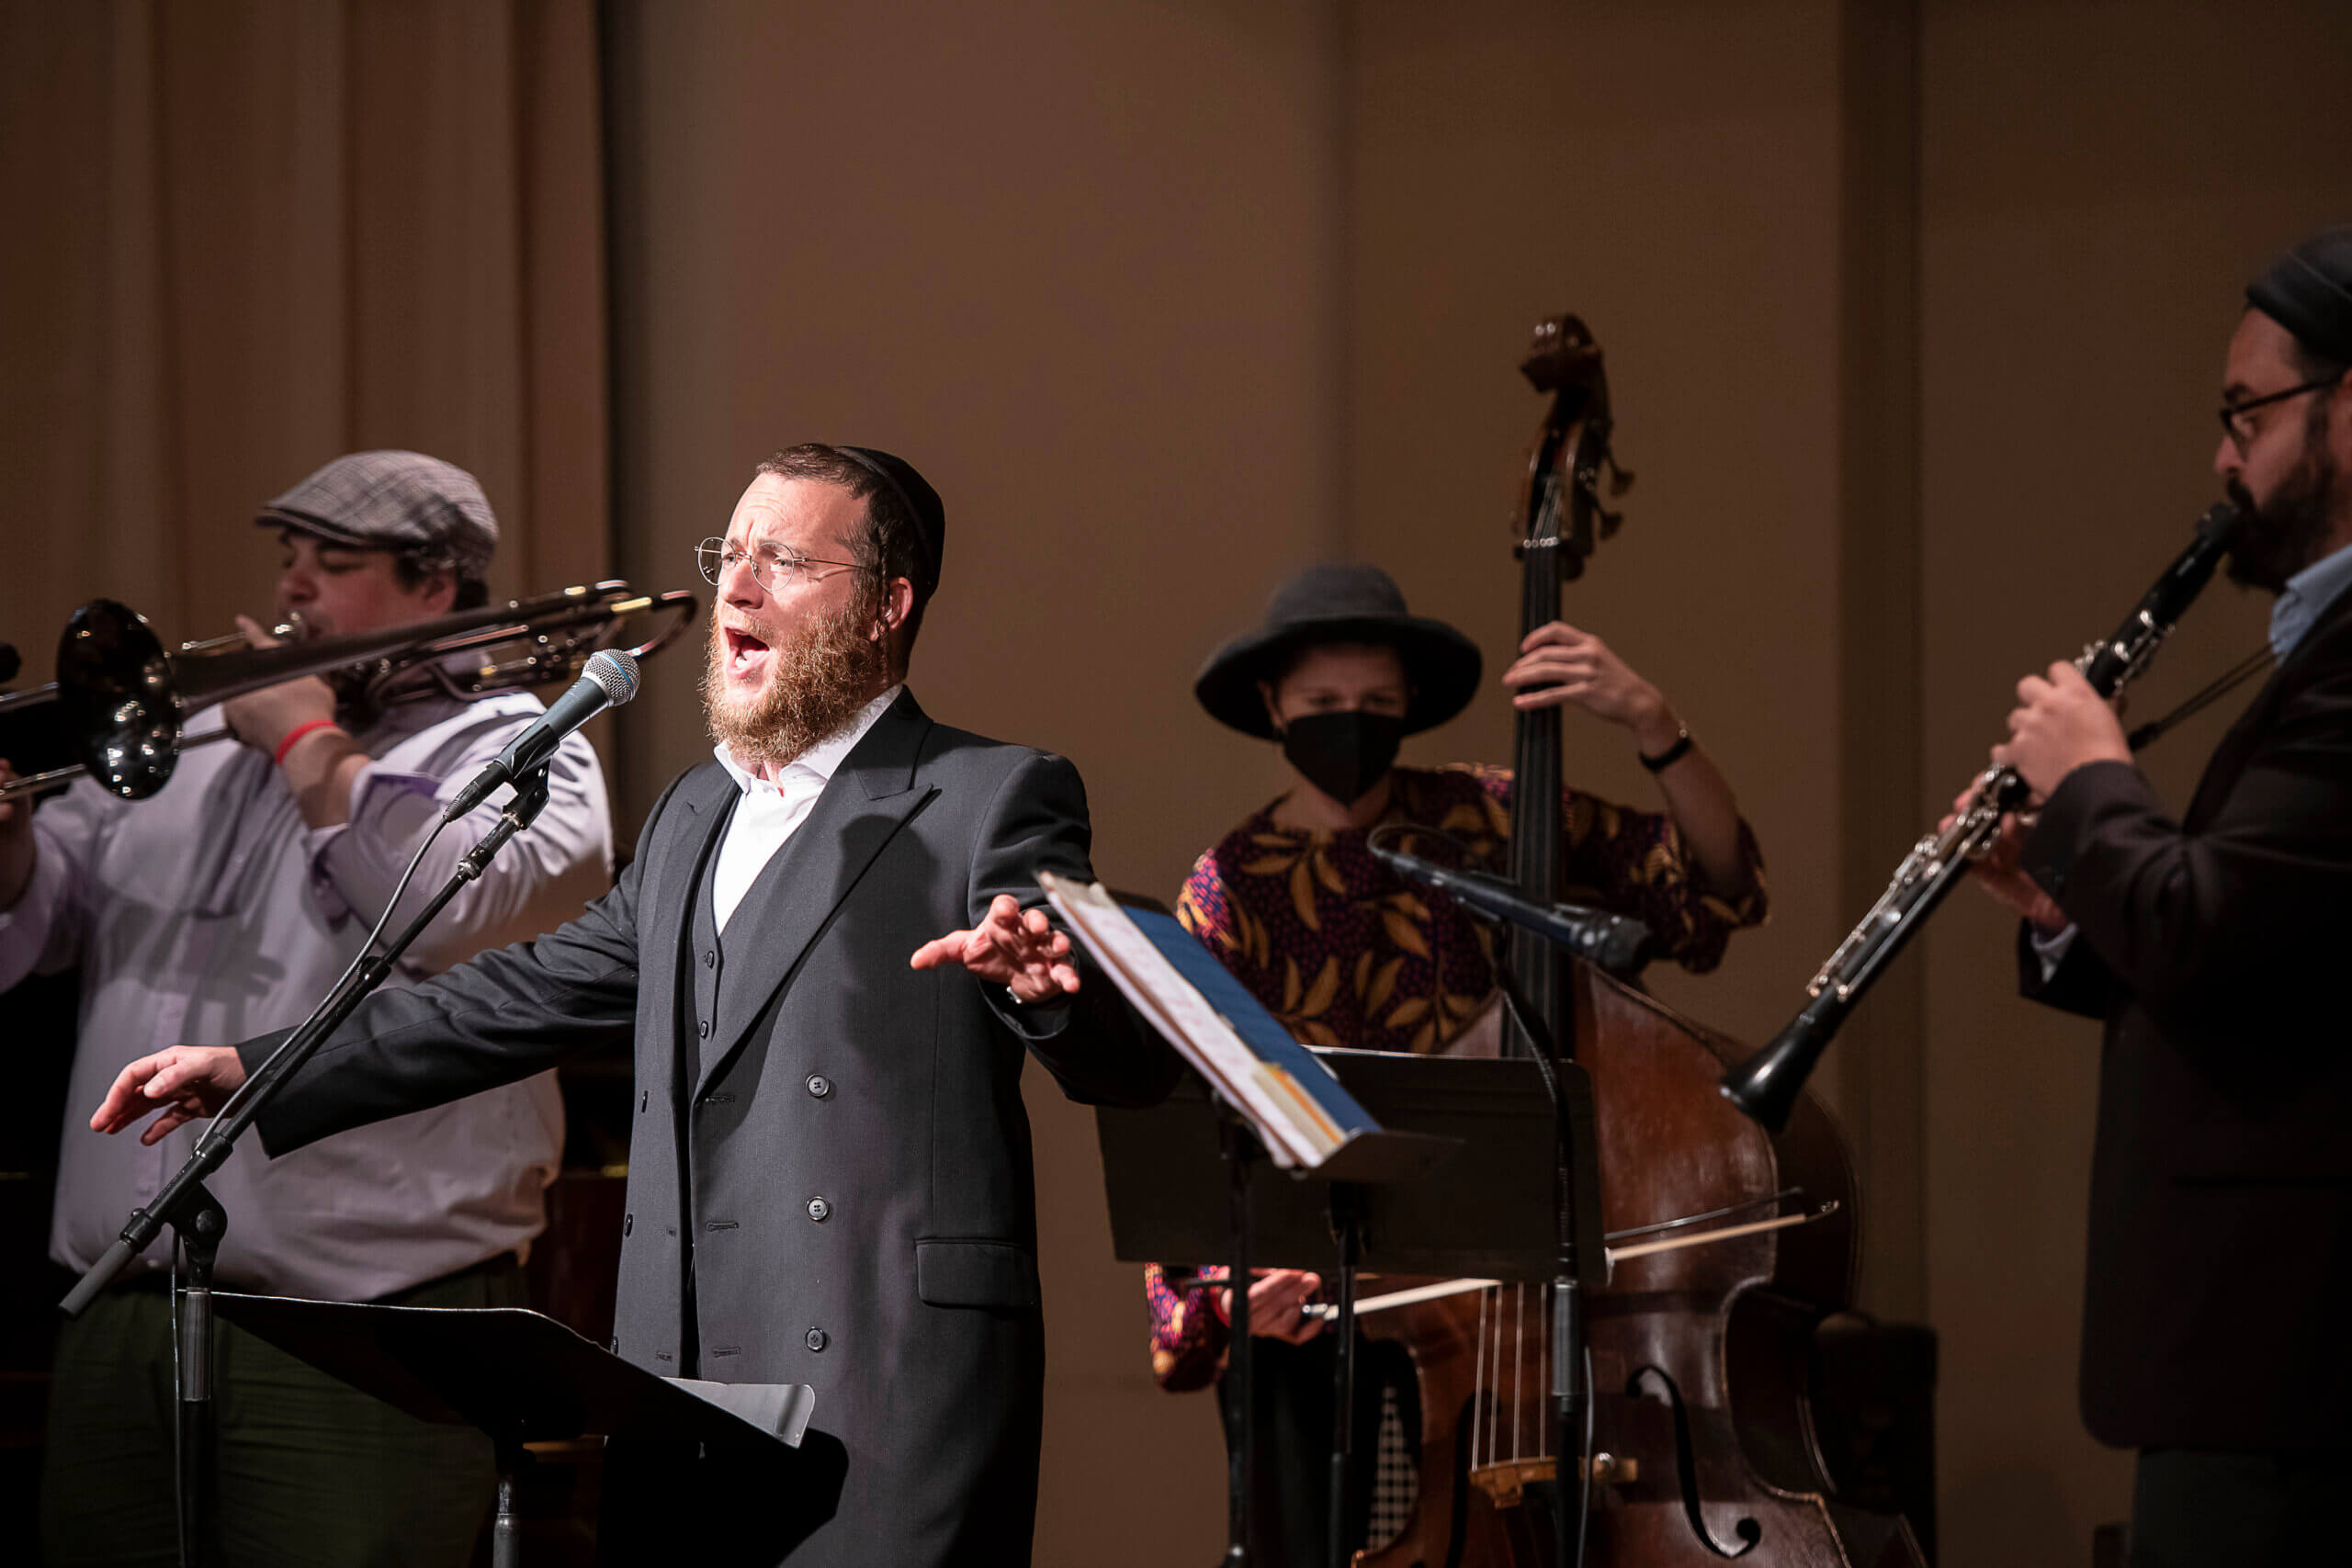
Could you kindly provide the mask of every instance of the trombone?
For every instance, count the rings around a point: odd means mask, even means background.
[[[497,692],[573,680],[594,651],[622,644],[627,625],[640,616],[668,617],[628,651],[640,660],[673,643],[697,614],[697,598],[684,590],[639,595],[624,581],[609,580],[403,626],[253,649],[234,635],[165,649],[144,617],[114,600],[95,599],[74,612],[59,639],[55,682],[20,693],[0,694],[0,722],[21,714],[58,721],[79,761],[0,784],[0,803],[62,787],[85,773],[123,799],[145,799],[164,786],[184,748],[234,737],[228,729],[184,741],[186,722],[203,708],[247,693],[307,676],[338,674],[368,703],[379,707],[437,694],[466,702]]]

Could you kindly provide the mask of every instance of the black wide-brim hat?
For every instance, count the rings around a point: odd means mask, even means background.
[[[1433,728],[1460,713],[1476,693],[1484,662],[1477,648],[1466,636],[1442,621],[1409,615],[1395,581],[1376,566],[1329,562],[1308,568],[1275,591],[1261,628],[1227,643],[1204,666],[1194,682],[1195,696],[1211,716],[1229,727],[1264,739],[1276,735],[1258,682],[1273,681],[1299,650],[1319,644],[1359,642],[1396,648],[1411,693],[1404,723],[1408,734]]]

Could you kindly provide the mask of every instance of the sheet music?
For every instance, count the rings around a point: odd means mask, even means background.
[[[1245,1110],[1264,1135],[1272,1162],[1284,1168],[1314,1168],[1358,1134],[1377,1131],[1377,1124],[1317,1059],[1303,1046],[1183,928],[1166,915],[1124,908],[1101,886],[1040,872],[1037,880],[1069,928],[1143,1016],[1231,1103]]]

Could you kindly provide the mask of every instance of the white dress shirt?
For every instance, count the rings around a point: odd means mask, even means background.
[[[760,872],[809,815],[817,800],[847,754],[897,699],[903,685],[894,684],[865,706],[847,725],[782,768],[779,782],[772,784],[741,767],[721,743],[714,749],[714,756],[737,784],[742,795],[725,831],[713,872],[712,889],[717,927],[721,932]]]
[[[164,789],[147,801],[124,802],[85,779],[38,809],[36,874],[15,905],[0,913],[0,990],[32,973],[80,968],[79,1024],[50,1247],[57,1262],[84,1270],[109,1246],[132,1208],[151,1201],[209,1122],[183,1127],[153,1147],[89,1131],[87,1119],[123,1065],[175,1043],[227,1044],[300,1023],[350,962],[441,805],[545,709],[519,691],[467,705],[438,699],[397,706],[355,739],[374,760],[353,784],[347,823],[311,829],[270,757],[234,742],[188,751]],[[219,1275],[231,1287],[334,1300],[371,1300],[525,1247],[544,1227],[543,1190],[560,1160],[562,1111],[552,1074],[334,1136],[273,1159],[251,1135],[208,1183],[231,1217]],[[611,833],[605,785],[593,751],[575,735],[556,754],[548,807],[430,926],[387,984],[408,985],[492,945],[532,938],[572,915],[610,884]],[[403,917],[422,906],[497,815],[485,806],[440,835],[402,901]],[[133,1269],[166,1267],[169,1233]],[[190,721],[191,737],[221,728],[218,709]]]

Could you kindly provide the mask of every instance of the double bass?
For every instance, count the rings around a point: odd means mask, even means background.
[[[1808,1388],[1815,1330],[1851,1301],[1858,1258],[1853,1173],[1833,1122],[1808,1096],[1778,1135],[1745,1117],[1718,1091],[1718,1079],[1746,1051],[1733,1041],[1531,936],[1514,936],[1500,959],[1544,1029],[1589,1077],[1599,1136],[1584,1168],[1598,1171],[1600,1235],[1579,1237],[1580,1249],[1611,1248],[1603,1283],[1582,1294],[1589,1438],[1566,1466],[1552,1433],[1553,1286],[1506,1284],[1419,1302],[1361,1318],[1367,1337],[1396,1339],[1411,1358],[1422,1418],[1414,1503],[1401,1532],[1355,1555],[1358,1568],[1529,1568],[1577,1560],[1600,1568],[1745,1562],[1759,1568],[1924,1568],[1925,1559],[1903,1517],[1841,1501],[1829,1477]],[[1532,446],[1512,529],[1522,573],[1521,637],[1558,617],[1561,592],[1618,522],[1601,502],[1604,472],[1617,493],[1631,481],[1610,456],[1611,415],[1602,353],[1580,320],[1566,315],[1540,322],[1521,370],[1552,401]],[[1548,905],[1560,899],[1564,855],[1559,708],[1518,715],[1511,831],[1512,876],[1523,897]],[[1555,1490],[1566,1473],[1584,1538],[1580,1555],[1553,1529]],[[1500,1047],[1507,1055],[1532,1050],[1526,1032],[1509,1026]]]

